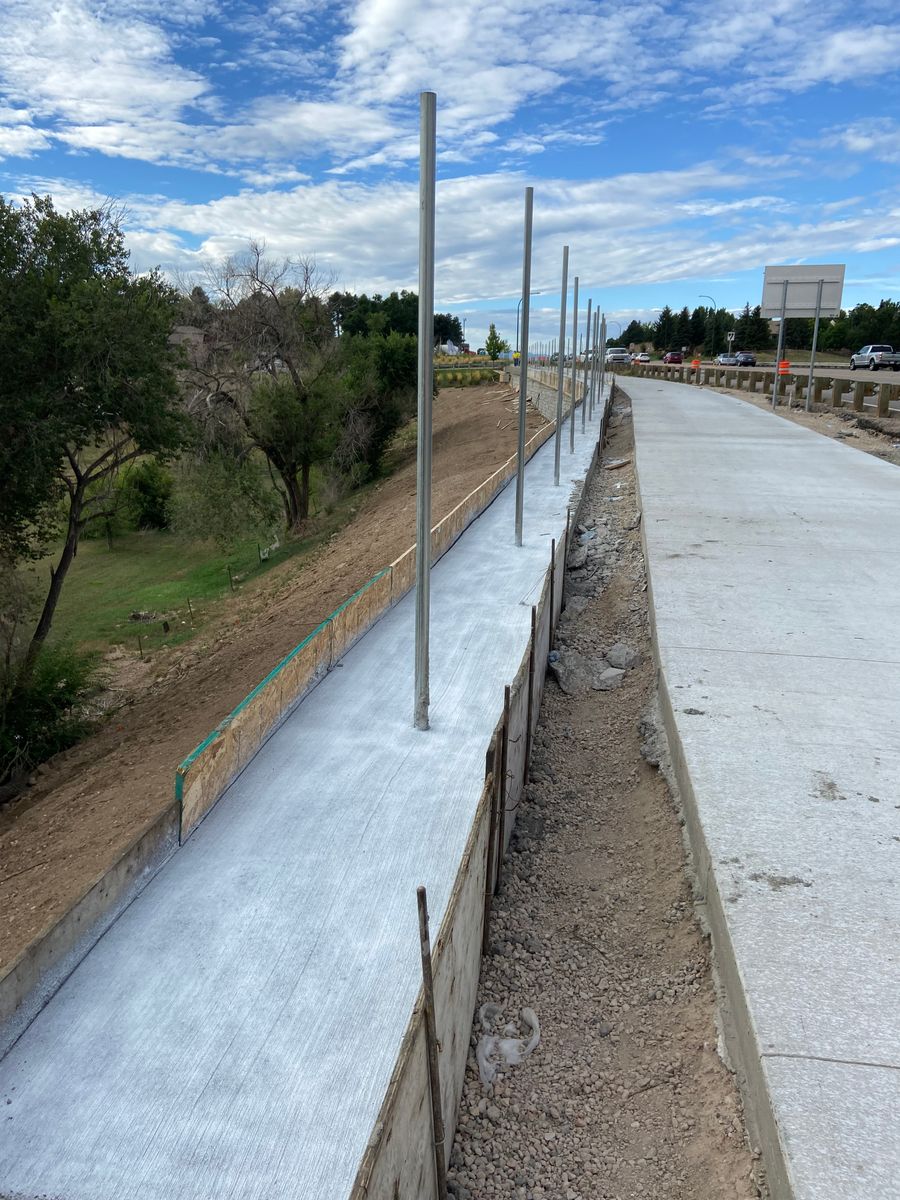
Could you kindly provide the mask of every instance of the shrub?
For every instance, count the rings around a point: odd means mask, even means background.
[[[138,529],[167,529],[170,523],[170,507],[173,490],[173,479],[169,471],[154,459],[146,459],[127,472],[122,479],[120,486],[125,513],[132,527]]]
[[[85,699],[96,686],[96,662],[94,658],[77,652],[68,646],[50,646],[43,647],[31,676],[21,688],[16,690],[13,665],[3,667],[0,685],[0,783],[25,775],[41,762],[78,741],[89,730],[91,722],[84,708]]]

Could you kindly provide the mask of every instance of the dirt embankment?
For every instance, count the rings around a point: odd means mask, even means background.
[[[229,713],[259,680],[338,605],[415,541],[415,449],[400,468],[367,496],[354,520],[306,562],[299,574],[286,562],[235,599],[229,622],[213,642],[192,644],[158,681],[144,683],[145,690],[115,714],[96,734],[54,761],[33,787],[0,818],[0,969],[54,923],[172,800],[175,766]],[[433,515],[437,521],[515,452],[517,402],[511,387],[488,386],[441,390],[434,408]],[[544,424],[539,414],[528,412],[529,431]]]

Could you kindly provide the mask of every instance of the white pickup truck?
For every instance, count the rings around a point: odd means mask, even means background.
[[[849,365],[851,371],[861,367],[867,367],[872,371],[889,367],[895,371],[900,370],[900,353],[895,353],[892,346],[883,344],[865,346],[859,351],[851,356]]]

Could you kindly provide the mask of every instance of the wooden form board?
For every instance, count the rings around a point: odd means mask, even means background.
[[[456,1115],[461,1098],[480,969],[481,932],[490,817],[491,781],[486,780],[440,932],[433,946],[432,955],[442,1103],[446,1129],[445,1150],[449,1158]],[[388,1088],[349,1200],[393,1200],[397,1197],[425,1197],[433,1195],[435,1186],[431,1128],[431,1110],[421,991]]]

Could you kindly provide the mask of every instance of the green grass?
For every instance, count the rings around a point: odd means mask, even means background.
[[[70,642],[83,649],[103,649],[116,643],[136,644],[138,632],[151,644],[175,644],[193,635],[188,598],[194,611],[193,625],[200,627],[211,604],[227,599],[231,592],[227,569],[230,565],[236,588],[287,559],[312,548],[324,535],[285,543],[260,565],[255,539],[242,542],[230,554],[209,543],[189,541],[171,533],[150,531],[116,536],[111,550],[104,539],[83,540],[64,585],[51,636],[54,642]],[[160,620],[150,623],[130,621],[132,611],[158,613]],[[169,620],[170,632],[165,635],[160,621]],[[43,572],[46,562],[36,568]]]

